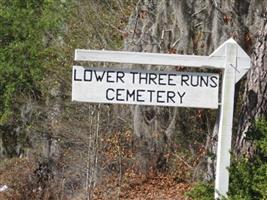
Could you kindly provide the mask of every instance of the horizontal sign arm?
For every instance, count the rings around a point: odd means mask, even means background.
[[[219,68],[223,68],[224,64],[224,57],[218,56],[206,56],[184,55],[173,54],[151,53],[137,52],[115,51],[97,50],[93,50],[75,49],[75,61],[86,61],[109,62],[121,63],[142,64],[158,65],[181,66],[200,67]]]
[[[235,82],[238,82],[244,75],[250,67],[250,59],[248,55],[244,51],[233,39],[229,39],[214,51],[211,55],[207,56],[185,55],[171,54],[155,53],[137,52],[117,51],[95,50],[75,49],[75,61],[82,61],[105,62],[125,63],[134,64],[158,65],[177,66],[196,67],[207,68],[212,68],[225,69],[225,52],[226,52],[225,48],[226,44],[230,43],[234,43],[237,47],[237,51],[235,71]]]

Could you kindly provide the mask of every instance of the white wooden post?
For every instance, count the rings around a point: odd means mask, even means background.
[[[227,195],[229,184],[229,173],[228,169],[230,165],[230,152],[231,148],[232,128],[233,119],[234,99],[235,86],[236,78],[237,52],[237,44],[234,42],[227,42],[225,48],[225,66],[223,76],[222,94],[221,101],[220,120],[218,136],[217,158],[216,169],[215,194],[215,199],[217,199]]]

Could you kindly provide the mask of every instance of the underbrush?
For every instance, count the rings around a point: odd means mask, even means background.
[[[231,166],[229,170],[230,172],[230,182],[228,195],[228,199],[233,200],[267,200],[267,135],[267,120],[260,120],[255,122],[248,132],[245,139],[250,142],[254,150],[252,154],[248,154],[237,157],[233,156]],[[209,200],[214,198],[214,186],[209,183],[199,183],[186,195],[192,199],[205,200]]]
[[[7,189],[4,191],[0,192],[0,200],[34,200],[39,199],[46,200],[59,199],[61,192],[60,186],[57,182],[52,176],[52,172],[48,169],[50,164],[44,161],[41,163],[33,159],[23,158],[14,158],[10,159],[2,160],[0,164],[0,186],[6,185]]]

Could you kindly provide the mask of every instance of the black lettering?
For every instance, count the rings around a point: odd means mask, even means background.
[[[197,87],[199,84],[199,76],[198,75],[196,76],[191,75],[191,84],[193,87]],[[196,80],[194,84],[194,76]]]
[[[183,98],[185,94],[185,93],[184,91],[181,95],[180,92],[177,92],[177,93],[180,98],[180,104],[184,103],[183,102]]]
[[[132,83],[135,84],[135,75],[139,73],[137,72],[129,72],[133,75],[132,78]]]
[[[128,90],[126,90],[126,100],[127,102],[130,98],[134,99],[132,100],[135,101],[135,90],[131,90],[133,91],[131,92]]]
[[[123,79],[125,75],[123,71],[117,71],[116,83],[117,82],[119,82],[119,79],[123,84],[124,82],[124,80]]]
[[[171,102],[169,101],[171,100],[174,104],[175,102],[174,98],[175,96],[175,92],[171,91],[167,91],[167,103]]]
[[[160,93],[164,93],[166,91],[157,91],[157,102],[160,103],[165,103],[165,101],[159,99],[163,97],[164,96],[160,95]]]
[[[210,87],[214,88],[217,87],[217,82],[218,78],[215,76],[211,76],[210,79],[212,82],[210,85]],[[215,80],[214,81],[214,79],[215,79]]]
[[[120,93],[124,91],[124,89],[117,89],[116,94],[116,100],[119,101],[124,101],[124,100],[122,97],[121,99],[122,93]]]
[[[137,96],[136,94],[137,100],[136,98],[137,102],[145,102],[145,100],[140,98],[142,97],[142,94],[139,93],[144,92],[146,91],[144,90],[137,90]]]
[[[82,81],[82,79],[78,79],[76,76],[76,68],[74,71],[74,81]]]
[[[150,102],[152,102],[153,98],[152,97],[153,95],[151,94],[155,93],[155,90],[147,90],[148,93],[149,91],[150,97]]]
[[[105,74],[105,72],[104,70],[101,75],[101,72],[98,72],[94,70],[94,74],[95,74],[96,81],[98,81],[102,82],[103,78]],[[99,73],[99,74],[98,75],[98,73]]]
[[[142,80],[145,80],[145,84],[147,84],[148,76],[148,74],[146,73],[139,73],[139,84],[141,84]]]
[[[158,83],[154,80],[157,78],[157,74],[153,73],[149,73],[149,83],[150,85],[152,81],[156,86],[157,84]]]
[[[110,88],[109,87],[106,91],[106,99],[111,101],[114,100],[114,97],[109,97],[109,93],[110,91],[114,92],[114,89]]]
[[[113,78],[112,80],[112,73],[113,75],[114,71],[107,71],[107,82],[112,83],[116,82],[114,80]]]
[[[174,81],[174,83],[170,83],[175,79],[171,78],[171,76],[176,77],[176,74],[169,74],[168,77],[168,85],[176,86],[174,85],[176,85]]]
[[[164,82],[164,76],[167,76],[167,74],[159,74],[159,81],[158,79],[159,85],[166,85],[166,82]]]
[[[182,87],[184,82],[188,87],[189,85],[187,81],[189,80],[189,76],[187,75],[181,75],[181,85]]]
[[[92,70],[85,69],[84,72],[84,81],[92,81]],[[88,73],[90,74],[89,79],[87,75]],[[89,73],[89,72],[90,72],[91,73]]]
[[[201,76],[200,77],[200,87],[202,87],[203,82],[205,86],[208,87],[208,81],[209,83],[208,79],[209,81],[209,76],[203,76],[205,77]]]

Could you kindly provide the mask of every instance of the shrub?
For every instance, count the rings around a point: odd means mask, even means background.
[[[254,150],[252,155],[243,155],[239,158],[235,157],[232,157],[232,163],[230,169],[230,182],[228,195],[228,199],[233,200],[263,200],[267,199],[267,134],[267,121],[262,119],[255,122],[247,133],[246,140],[252,144]],[[205,200],[213,199],[214,195],[214,186],[210,184],[206,183],[199,183],[186,195],[192,199]]]
[[[214,187],[213,185],[208,183],[201,182],[199,183],[191,189],[191,191],[186,194],[187,196],[188,197],[192,199],[207,200],[213,200],[214,198]]]
[[[253,145],[254,149],[254,153],[250,156],[244,155],[240,159],[234,158],[232,164],[230,168],[230,178],[229,199],[253,199],[251,200],[267,199],[267,138],[267,120],[259,120],[253,125],[247,134],[246,139]]]

